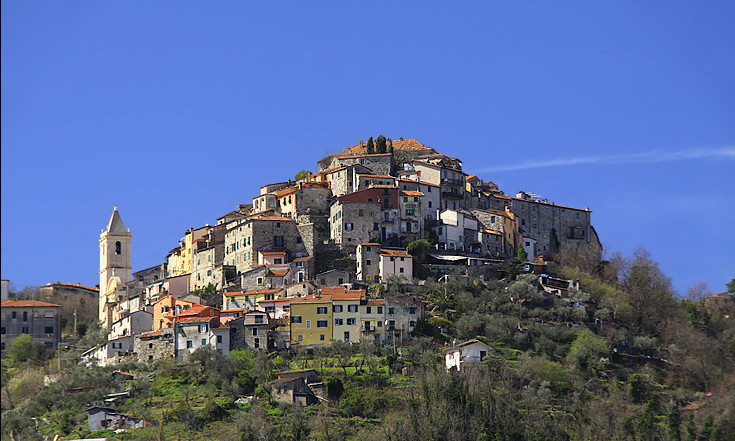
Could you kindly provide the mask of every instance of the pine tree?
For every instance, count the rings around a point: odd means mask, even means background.
[[[375,147],[372,136],[371,138],[370,136],[367,143],[367,154],[374,154],[375,152]]]

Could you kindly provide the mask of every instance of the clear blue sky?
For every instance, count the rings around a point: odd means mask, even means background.
[[[496,182],[507,194],[526,189],[560,204],[592,208],[594,222],[608,253],[647,247],[681,294],[701,280],[718,293],[735,274],[735,44],[735,3],[731,1],[501,2],[425,2],[60,1],[4,0],[2,4],[2,276],[19,288],[58,281],[94,285],[98,280],[98,237],[116,203],[133,235],[133,270],[160,264],[187,228],[210,223],[240,203],[249,203],[261,185],[293,177],[301,169],[315,170],[317,159],[373,136],[414,138],[464,162],[466,171]]]

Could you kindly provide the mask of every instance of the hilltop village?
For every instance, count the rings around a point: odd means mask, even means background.
[[[465,174],[461,160],[439,153],[415,140],[388,140],[381,136],[319,160],[316,173],[300,172],[296,180],[265,184],[251,202],[217,218],[215,224],[187,230],[177,246],[168,252],[162,264],[133,273],[130,263],[132,235],[116,207],[100,239],[99,321],[110,331],[107,342],[84,353],[83,359],[104,365],[129,360],[148,362],[171,357],[183,359],[204,345],[223,353],[242,348],[267,350],[326,344],[336,341],[357,343],[366,338],[380,346],[410,339],[418,321],[426,319],[424,305],[409,295],[380,296],[381,286],[390,283],[409,286],[430,275],[439,278],[459,269],[470,270],[490,280],[503,277],[511,261],[526,263],[526,268],[543,266],[543,256],[552,256],[565,249],[581,249],[599,258],[601,246],[590,219],[590,210],[554,204],[523,191],[509,197],[491,182]]]

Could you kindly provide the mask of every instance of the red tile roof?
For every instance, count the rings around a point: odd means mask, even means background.
[[[399,250],[381,249],[381,255],[385,256],[402,257],[412,257],[407,251],[403,250]]]
[[[295,220],[291,218],[278,216],[265,216],[261,217],[253,218],[252,221],[290,221],[295,222]]]
[[[402,195],[411,196],[424,196],[424,193],[420,192],[421,191],[416,191],[402,190],[401,193]]]
[[[0,307],[60,307],[61,305],[42,302],[34,300],[21,300],[9,299],[1,302]]]
[[[255,290],[244,292],[234,292],[224,293],[225,297],[242,296],[246,296],[264,294],[270,294],[277,293],[283,290],[280,288],[271,289]]]

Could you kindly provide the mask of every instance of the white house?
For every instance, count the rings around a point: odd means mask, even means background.
[[[444,357],[445,361],[445,365],[448,370],[454,368],[459,371],[461,371],[465,365],[465,363],[477,363],[482,361],[482,359],[488,355],[491,348],[490,346],[476,339],[472,339],[445,350]]]

